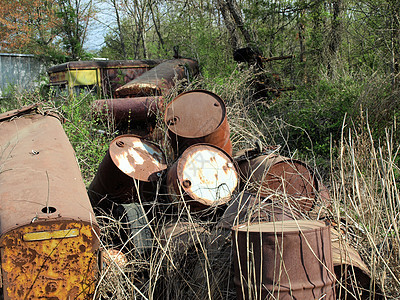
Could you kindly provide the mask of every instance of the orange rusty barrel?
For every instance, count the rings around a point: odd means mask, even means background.
[[[253,194],[246,192],[242,192],[235,195],[223,214],[218,223],[218,226],[226,229],[230,229],[235,225],[246,223],[267,222],[298,219],[304,218],[298,210],[287,203],[283,203],[280,201],[276,201],[266,198],[260,197],[260,195]]]
[[[291,203],[301,211],[306,212],[312,208],[318,188],[318,182],[312,170],[304,163],[298,160],[293,159],[273,154],[271,155],[263,155],[247,160],[243,160],[239,162],[239,168],[248,188],[250,192],[259,194],[263,197],[267,197],[277,193],[286,195],[291,198]]]
[[[114,203],[128,203],[138,199],[138,197],[142,197],[142,200],[151,199],[154,193],[152,183],[156,182],[161,177],[162,173],[167,167],[164,155],[160,148],[155,144],[151,142],[134,135],[120,135],[111,142],[107,153],[100,164],[95,177],[89,187],[88,193],[93,206],[107,209]],[[136,190],[136,186],[134,180],[137,180],[139,191]]]
[[[232,155],[232,145],[230,139],[230,131],[226,113],[226,108],[225,104],[221,98],[215,94],[211,92],[203,90],[193,90],[179,95],[171,102],[168,105],[165,112],[165,122],[168,127],[172,142],[172,145],[176,153],[182,153],[185,149],[191,145],[199,143],[208,143],[221,148],[230,155]]]
[[[239,178],[232,159],[229,155],[219,148],[209,144],[197,144],[186,149],[179,159],[173,165],[168,171],[167,176],[167,187],[169,196],[172,201],[183,204],[187,203],[194,210],[199,210],[224,204],[229,201],[238,184]]]
[[[176,59],[165,61],[126,84],[116,89],[117,98],[128,97],[151,96],[159,96],[175,86],[176,82],[190,76],[194,76],[198,74],[198,61],[191,59]]]
[[[0,144],[1,148],[0,165],[0,239],[2,286],[5,299],[92,299],[95,288],[95,283],[98,271],[97,260],[99,228],[89,201],[73,149],[58,119],[54,117],[37,114],[33,111],[22,113],[20,109],[13,115],[0,115]]]
[[[235,270],[234,281],[238,299],[296,299],[300,300],[319,299],[335,299],[335,279],[332,260],[330,227],[319,221],[299,220],[291,220],[287,221],[258,223],[247,225],[240,225],[233,227],[232,232],[234,251],[234,262]]]
[[[136,125],[140,125],[154,128],[158,112],[163,110],[163,97],[152,96],[154,97],[138,97],[132,98],[110,99],[104,99],[93,101],[92,108],[94,117],[106,122],[111,122],[115,127],[124,129]]]

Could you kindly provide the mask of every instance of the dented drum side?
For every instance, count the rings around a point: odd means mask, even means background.
[[[232,236],[234,248],[234,259],[235,271],[234,280],[238,299],[267,299],[271,296],[280,299],[297,299],[301,300],[316,299],[335,299],[334,278],[331,247],[330,227],[319,221],[293,220],[294,221],[272,222],[235,226],[232,230]]]

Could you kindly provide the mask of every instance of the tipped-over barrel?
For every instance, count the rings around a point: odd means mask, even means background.
[[[232,155],[232,145],[230,139],[230,132],[229,125],[227,121],[225,102],[218,96],[211,92],[203,90],[194,90],[178,95],[167,107],[165,113],[165,122],[168,127],[172,141],[172,145],[176,153],[181,154],[185,149],[194,144],[201,143],[206,143],[214,145],[222,149],[230,155]]]
[[[190,59],[175,59],[166,61],[160,64],[119,88],[115,91],[118,97],[127,97],[150,96],[159,96],[166,92],[170,89],[175,86],[176,81],[182,80],[188,76],[193,76],[198,74],[198,65],[197,61]]]
[[[222,150],[212,145],[206,144],[199,144],[191,146],[187,149],[168,171],[167,176],[167,184],[169,195],[172,201],[176,201],[180,203],[184,202],[191,206],[192,210],[199,210],[224,204],[229,201],[238,184],[238,175],[235,167],[232,158]]]
[[[89,187],[89,195],[93,206],[102,208],[108,210],[113,202],[121,204],[131,202],[138,199],[138,197],[143,197],[143,200],[151,198],[154,192],[151,183],[157,181],[161,176],[161,174],[167,167],[164,155],[159,146],[134,135],[121,135],[114,139],[110,144],[109,150],[100,164],[95,177]],[[139,192],[136,187],[134,180],[138,181]]]
[[[253,193],[258,193],[263,197],[267,197],[276,194],[283,194],[291,198],[291,203],[301,211],[306,212],[312,208],[318,188],[318,183],[312,170],[304,163],[298,160],[288,158],[276,155],[262,155],[249,160],[244,160],[239,163],[239,167],[242,175],[246,182],[248,182],[249,190]]]

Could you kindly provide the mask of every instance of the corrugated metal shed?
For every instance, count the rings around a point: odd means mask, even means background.
[[[17,86],[21,90],[28,90],[33,88],[38,85],[38,79],[40,74],[46,70],[44,63],[31,54],[0,53],[0,97],[5,96],[10,86]]]

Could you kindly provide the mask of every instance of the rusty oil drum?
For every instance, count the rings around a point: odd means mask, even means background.
[[[239,168],[244,180],[248,186],[249,191],[256,194],[260,194],[264,198],[276,194],[284,194],[291,198],[291,204],[296,207],[301,211],[306,212],[312,208],[318,188],[318,182],[312,170],[304,163],[300,161],[277,155],[262,155],[252,159],[239,162]]]
[[[165,113],[165,122],[168,127],[173,147],[176,153],[182,153],[185,149],[191,145],[199,143],[208,143],[216,146],[222,149],[230,155],[232,155],[232,146],[230,138],[230,131],[226,113],[226,108],[225,104],[221,98],[215,94],[211,92],[203,90],[193,90],[179,95],[168,104]]]
[[[154,97],[139,97],[131,98],[109,99],[103,99],[94,101],[92,105],[92,109],[94,117],[107,122],[111,121],[116,128],[128,128],[133,125],[144,124],[147,126],[151,126],[154,128],[158,112],[163,111],[163,97],[152,96]]]
[[[248,225],[239,225],[232,228],[232,235],[234,251],[234,264],[235,270],[234,281],[238,299],[296,299],[300,300],[319,299],[335,299],[335,281],[332,258],[331,245],[330,227],[319,221],[299,220],[290,220],[291,221],[257,223]]]
[[[129,203],[138,200],[138,196],[143,198],[139,200],[151,200],[153,195],[153,183],[157,181],[161,177],[162,173],[167,167],[164,155],[161,149],[155,144],[151,142],[134,135],[120,135],[111,142],[107,153],[100,164],[95,177],[89,187],[88,193],[93,206],[102,208],[108,210],[113,202],[120,204],[125,203]],[[136,186],[140,189],[138,193]],[[138,180],[136,185],[134,180]]]
[[[215,207],[224,204],[230,200],[233,193],[236,189],[239,181],[239,177],[231,157],[221,149],[215,146],[208,144],[198,144],[187,148],[181,156],[172,166],[167,173],[167,187],[169,196],[172,202],[180,203],[184,202],[191,206],[191,210],[200,210],[211,207]]]
[[[0,164],[0,180],[1,184],[0,195],[0,239],[2,283],[5,299],[92,299],[98,271],[97,258],[99,229],[79,170],[73,149],[58,119],[51,116],[44,116],[31,111],[13,118],[5,118],[0,114],[0,145],[1,149]]]
[[[176,82],[185,78],[190,75],[190,76],[198,75],[198,63],[196,60],[183,58],[181,59],[176,59],[165,61],[131,81],[120,87],[116,91],[118,98],[127,97],[154,96],[158,96],[162,95],[175,86]]]

